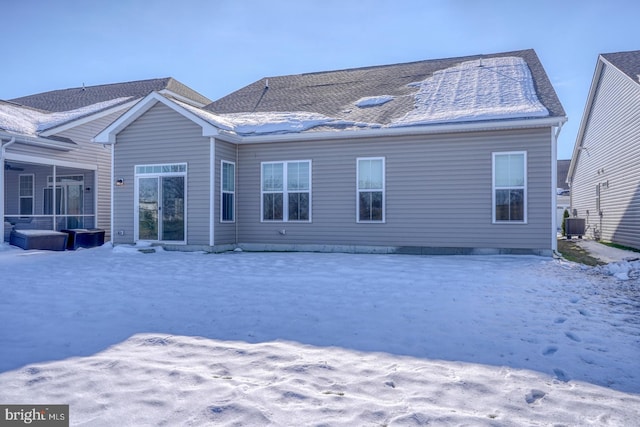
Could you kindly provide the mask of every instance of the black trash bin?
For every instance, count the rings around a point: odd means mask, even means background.
[[[89,248],[103,245],[104,243],[105,230],[101,229],[93,228],[91,229],[67,229],[61,231],[68,234],[70,236],[67,240],[67,249],[74,250],[81,247],[84,248]]]

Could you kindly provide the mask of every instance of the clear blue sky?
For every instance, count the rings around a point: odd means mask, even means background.
[[[596,0],[523,0],[483,1],[460,0],[165,0],[0,0],[1,35],[0,100],[57,89],[162,77],[173,77],[211,99],[216,99],[263,77],[515,50],[531,48],[536,50],[569,116],[559,140],[559,158],[570,158],[598,54],[640,49],[638,30],[640,1]]]

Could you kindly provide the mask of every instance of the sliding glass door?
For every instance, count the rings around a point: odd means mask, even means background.
[[[172,242],[185,242],[186,238],[185,215],[185,186],[186,178],[185,174],[177,175],[158,173],[143,174],[137,176],[137,240]]]

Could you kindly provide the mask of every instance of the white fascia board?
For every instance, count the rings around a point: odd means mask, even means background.
[[[465,132],[543,127],[559,127],[567,121],[567,117],[547,117],[542,118],[489,122],[483,122],[449,123],[432,125],[369,129],[361,130],[335,131],[295,133],[264,135],[240,136],[224,131],[219,131],[218,139],[237,144],[244,144],[282,142],[296,142],[333,139],[348,139],[372,137],[386,137]]]
[[[35,156],[15,153],[7,152],[5,155],[5,159],[20,162],[37,164],[48,165],[53,165],[61,167],[65,167],[82,169],[89,170],[97,170],[98,168],[97,164],[93,164],[71,161],[62,160],[44,157]]]
[[[570,185],[572,182],[574,173],[577,166],[578,158],[582,150],[584,135],[595,97],[604,65],[604,58],[600,55],[597,61],[590,88],[576,138],[566,181]]]
[[[206,137],[218,136],[218,129],[214,126],[180,106],[165,97],[157,92],[153,92],[138,102],[110,125],[92,139],[92,142],[104,144],[115,144],[117,134],[119,133],[159,102],[165,105],[190,120],[199,125],[202,129],[202,135]]]
[[[15,137],[17,143],[49,149],[59,151],[63,151],[67,152],[72,151],[78,149],[78,145],[73,142],[64,142],[47,139],[43,138],[26,136],[25,135],[15,134],[7,132],[0,132],[0,137],[10,138]]]
[[[78,119],[67,122],[40,132],[40,135],[45,136],[55,135],[59,133],[107,116],[115,112],[122,110],[129,109],[139,101],[137,99],[101,111]]]

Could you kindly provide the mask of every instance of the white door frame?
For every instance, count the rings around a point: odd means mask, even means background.
[[[186,244],[187,240],[187,187],[187,166],[184,162],[180,164],[142,165],[135,166],[134,191],[134,241],[157,243]],[[162,193],[161,178],[166,178],[168,177],[184,177],[184,190],[183,223],[183,239],[166,241],[162,239]],[[158,187],[158,230],[158,240],[152,240],[140,239],[139,220],[140,207],[139,204],[139,180],[144,178],[153,178],[157,179]],[[150,172],[144,172],[140,169],[148,170]]]

